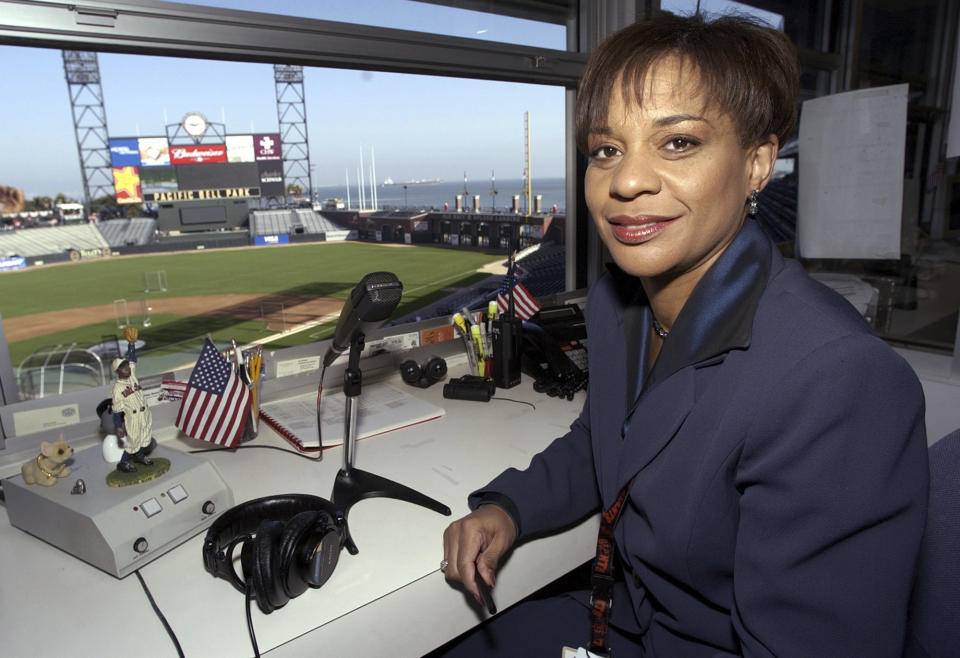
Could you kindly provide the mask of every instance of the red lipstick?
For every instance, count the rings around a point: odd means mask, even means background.
[[[643,243],[651,239],[668,226],[676,218],[648,215],[629,216],[621,215],[607,219],[610,225],[614,236],[619,242],[630,245]]]

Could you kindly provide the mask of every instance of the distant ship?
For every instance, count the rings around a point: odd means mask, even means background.
[[[444,181],[441,179],[417,179],[395,183],[392,178],[387,177],[382,184],[384,186],[393,186],[416,185],[426,185],[439,184]]]

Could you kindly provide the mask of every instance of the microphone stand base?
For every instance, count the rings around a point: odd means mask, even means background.
[[[345,525],[345,547],[351,555],[357,555],[358,549],[352,538],[347,521],[349,510],[355,503],[368,498],[383,497],[391,498],[415,504],[447,516],[452,513],[449,507],[411,488],[378,475],[352,467],[349,471],[339,470],[335,480],[332,497],[332,503],[343,512]]]

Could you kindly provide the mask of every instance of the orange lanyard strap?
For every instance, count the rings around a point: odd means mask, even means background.
[[[607,645],[610,611],[612,604],[612,591],[614,583],[614,560],[615,546],[613,534],[614,527],[620,517],[632,483],[632,479],[619,493],[613,504],[602,513],[597,542],[597,550],[591,574],[592,593],[591,598],[591,633],[590,652],[599,656],[611,656],[611,651]]]

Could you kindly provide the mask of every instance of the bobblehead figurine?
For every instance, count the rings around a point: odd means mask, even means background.
[[[112,389],[112,406],[116,435],[124,450],[116,469],[126,473],[131,473],[137,470],[132,461],[147,466],[153,466],[153,461],[146,455],[152,440],[152,414],[145,400],[142,388],[136,376],[136,355],[135,342],[138,336],[138,329],[131,327],[124,327],[124,336],[128,343],[127,355],[126,359],[116,358],[112,364],[112,369],[117,376]]]

